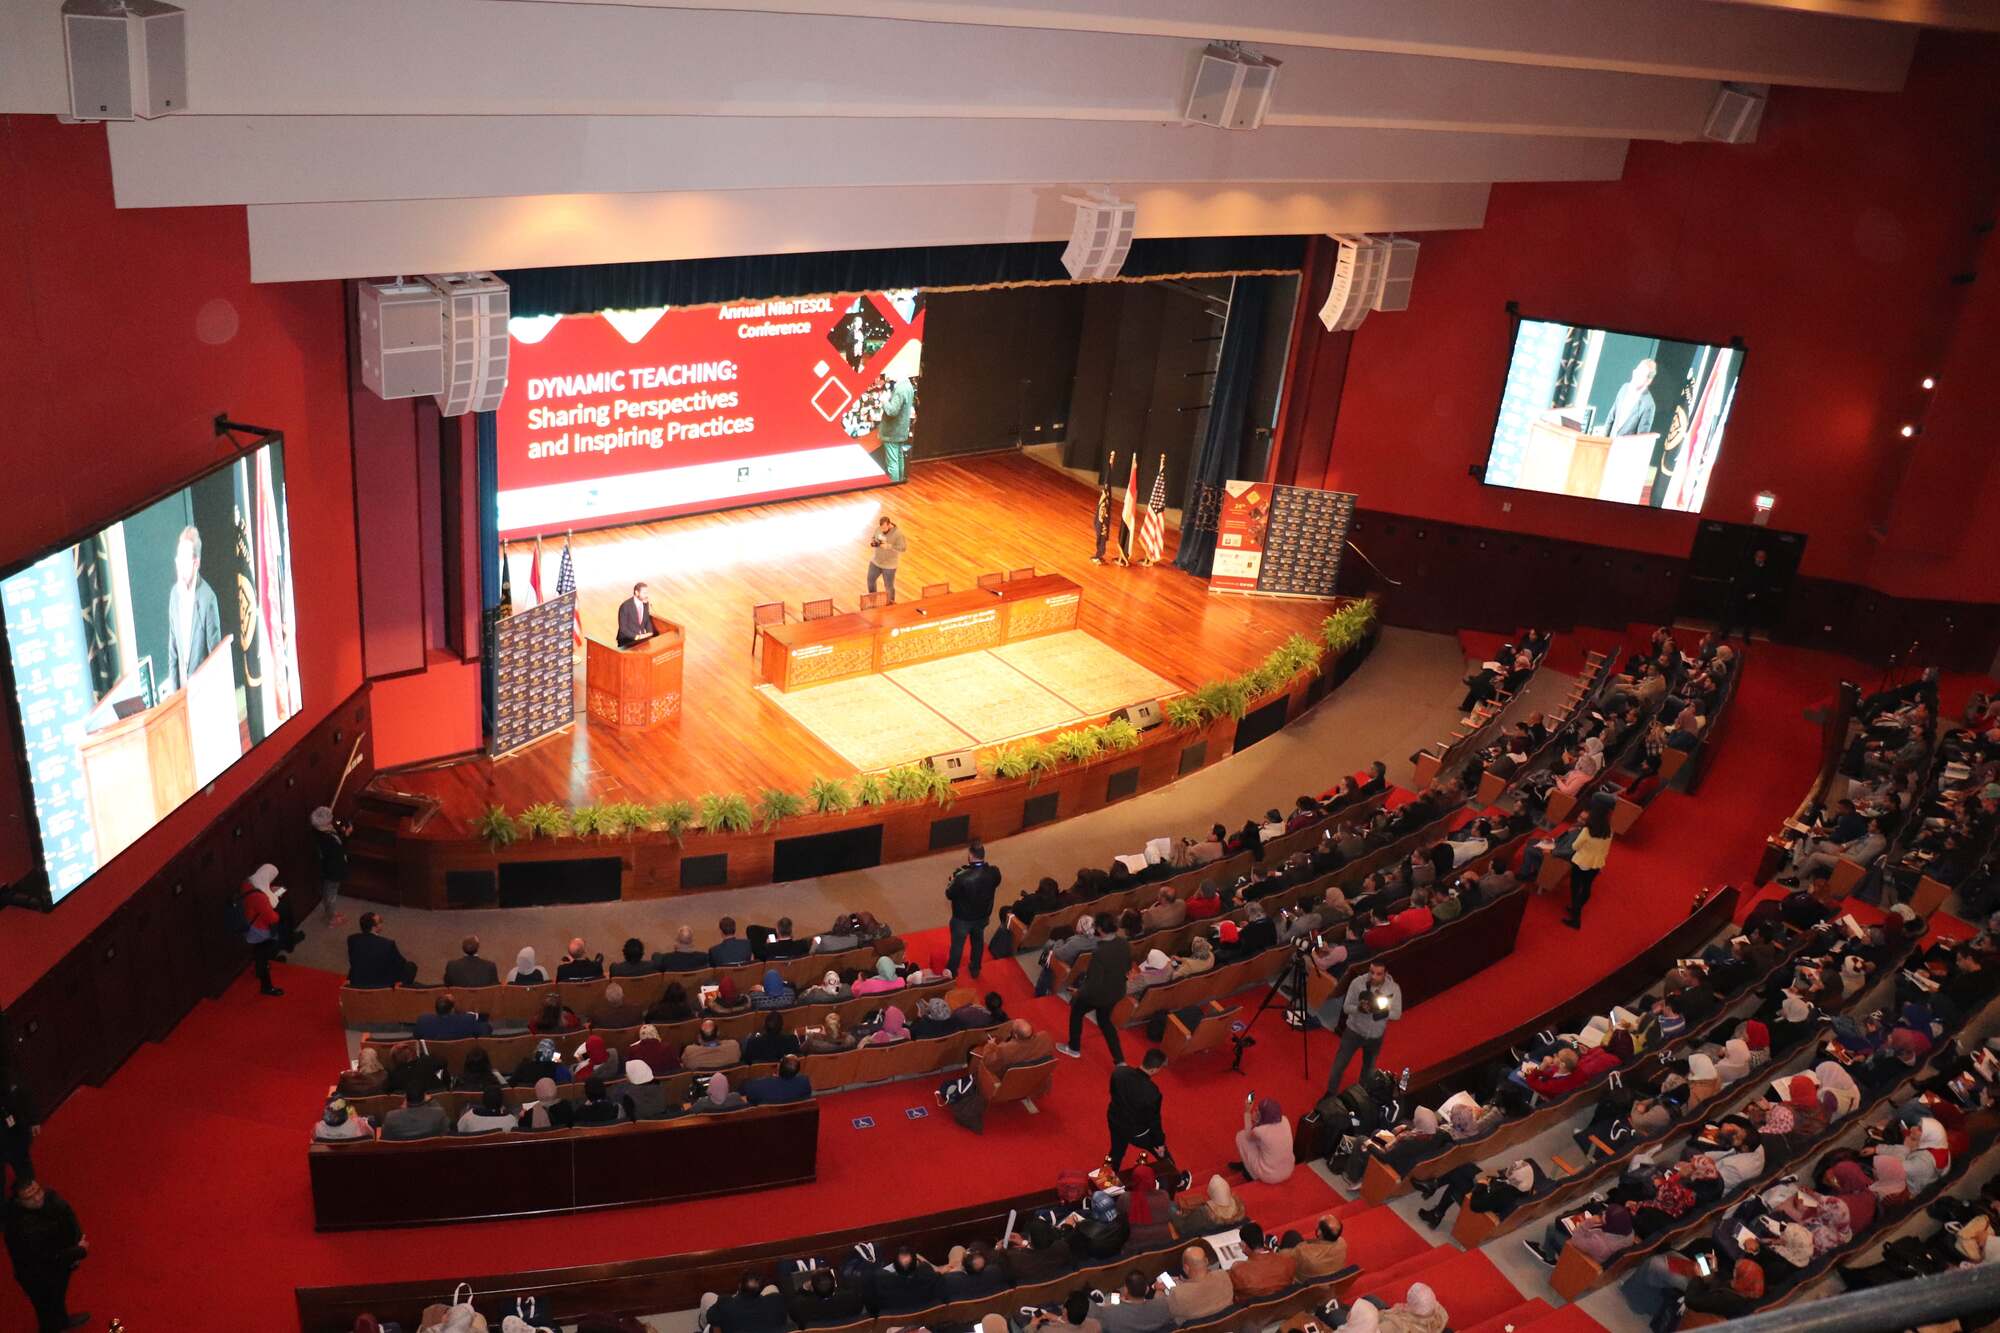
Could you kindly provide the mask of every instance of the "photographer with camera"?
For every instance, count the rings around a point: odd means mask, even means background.
[[[1002,878],[1001,872],[985,860],[985,850],[982,842],[975,840],[968,845],[968,862],[954,871],[948,883],[946,895],[950,908],[950,942],[947,970],[954,978],[958,977],[963,946],[970,937],[970,977],[979,978],[987,928],[992,914],[995,895]]]
[[[1362,1056],[1361,1079],[1365,1080],[1376,1068],[1381,1047],[1389,1023],[1403,1016],[1403,998],[1399,987],[1381,961],[1371,961],[1366,972],[1351,982],[1340,1005],[1340,1017],[1344,1020],[1339,1044],[1327,1084],[1327,1094],[1338,1093],[1343,1075],[1356,1052]],[[1330,1015],[1321,1014],[1321,1023],[1326,1024]]]

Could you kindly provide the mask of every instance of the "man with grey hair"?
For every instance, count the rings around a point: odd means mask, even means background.
[[[710,962],[707,951],[696,946],[694,932],[690,926],[683,924],[677,929],[673,951],[663,953],[656,953],[653,959],[659,970],[665,972],[688,972],[709,968]]]
[[[190,524],[180,531],[175,550],[175,580],[169,592],[167,612],[168,635],[166,677],[161,687],[163,693],[176,692],[184,688],[191,673],[221,644],[223,636],[217,599],[210,585],[200,577],[202,538],[197,528]]]

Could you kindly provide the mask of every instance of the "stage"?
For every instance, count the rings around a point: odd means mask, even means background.
[[[376,786],[438,801],[426,835],[465,838],[488,806],[693,800],[708,792],[805,791],[815,778],[838,778],[939,752],[1096,721],[1123,704],[1186,690],[1251,669],[1293,632],[1313,634],[1332,603],[1210,596],[1205,582],[1165,564],[1152,568],[1091,564],[1094,491],[1064,474],[1015,452],[913,463],[906,484],[575,535],[573,548],[580,611],[587,633],[609,639],[618,605],[639,580],[649,584],[653,613],[685,626],[684,705],[677,720],[638,732],[592,722],[582,710],[582,657],[578,658],[578,715],[572,728],[494,761],[481,757],[384,774]],[[781,703],[763,683],[750,638],[753,605],[783,600],[795,621],[805,600],[826,597],[851,612],[865,589],[867,535],[886,511],[909,539],[897,578],[899,599],[912,600],[930,583],[973,589],[980,575],[1026,568],[1067,577],[1082,589],[1077,632],[794,692]],[[512,544],[512,582],[518,599],[528,586],[530,545]],[[553,592],[561,538],[544,543],[543,584]],[[867,697],[867,715],[817,692],[844,689]],[[869,715],[895,717],[900,735],[884,736],[854,719]]]

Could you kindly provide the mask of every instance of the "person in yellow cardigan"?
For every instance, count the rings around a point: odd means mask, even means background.
[[[1610,820],[1610,809],[1593,806],[1572,846],[1569,913],[1563,923],[1574,929],[1580,929],[1583,909],[1589,900],[1594,882],[1605,865],[1613,835]]]

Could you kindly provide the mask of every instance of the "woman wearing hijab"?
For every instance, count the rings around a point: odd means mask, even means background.
[[[898,972],[894,959],[886,954],[878,959],[873,975],[858,982],[852,987],[852,992],[856,997],[896,991],[903,989],[905,984]]]
[[[716,992],[703,1002],[704,1011],[710,1013],[724,1013],[747,1012],[750,1007],[750,1000],[742,994],[731,975],[724,973],[718,979]]]
[[[549,979],[546,973],[539,967],[535,949],[531,946],[524,946],[517,954],[516,964],[503,981],[507,984],[530,985],[546,984]]]
[[[1116,1258],[1126,1247],[1130,1237],[1130,1224],[1119,1208],[1117,1197],[1102,1190],[1095,1190],[1088,1197],[1082,1218],[1069,1226],[1069,1243],[1072,1257],[1079,1266],[1109,1261]]]
[[[364,1045],[357,1059],[355,1068],[342,1073],[337,1081],[336,1090],[343,1097],[350,1098],[380,1095],[387,1090],[388,1076],[377,1048]]]
[[[568,1128],[574,1124],[574,1108],[559,1096],[556,1082],[551,1078],[543,1078],[534,1083],[534,1100],[525,1106],[519,1116],[519,1128],[525,1131],[531,1131]]]
[[[594,1032],[587,1035],[573,1057],[579,1062],[572,1067],[573,1078],[577,1081],[586,1081],[592,1078],[609,1079],[617,1077],[622,1067],[622,1061],[618,1053],[610,1049],[602,1036]]]
[[[884,1010],[879,1028],[860,1044],[868,1046],[882,1046],[895,1044],[908,1040],[910,1036],[903,1011],[897,1006],[891,1005]]]
[[[374,1131],[365,1119],[352,1113],[346,1101],[341,1098],[334,1098],[326,1103],[321,1120],[314,1126],[314,1142],[339,1142],[374,1138]]]
[[[786,1008],[796,1003],[798,998],[795,992],[777,969],[773,968],[765,972],[759,985],[753,989],[750,999],[751,1007],[757,1010]]]
[[[805,990],[800,997],[801,1003],[835,1003],[852,997],[852,990],[843,983],[838,972],[829,970],[823,976],[819,983]]]
[[[803,1045],[804,1053],[809,1055],[837,1053],[855,1048],[858,1043],[856,1036],[844,1030],[838,1013],[829,1012],[822,1021],[818,1032],[808,1032]]]
[[[732,1091],[728,1077],[720,1072],[709,1076],[708,1082],[702,1096],[690,1102],[687,1109],[690,1114],[705,1114],[737,1109],[748,1105],[746,1099]]]
[[[1182,1236],[1200,1236],[1237,1227],[1245,1218],[1245,1208],[1232,1192],[1228,1183],[1221,1175],[1211,1175],[1207,1184],[1205,1201],[1184,1214],[1178,1229]]]
[[[1173,960],[1173,975],[1175,979],[1202,974],[1212,970],[1215,964],[1213,947],[1207,936],[1196,934],[1190,942],[1188,956]]]
[[[1734,1084],[1748,1075],[1751,1069],[1750,1049],[1746,1041],[1733,1037],[1725,1043],[1720,1055],[1715,1061],[1717,1075],[1725,1085]]]
[[[947,1001],[939,996],[929,996],[917,1002],[915,1009],[916,1017],[910,1028],[910,1034],[913,1039],[929,1039],[948,1035],[959,1030]]]
[[[1571,767],[1557,782],[1556,789],[1574,798],[1586,784],[1600,772],[1603,766],[1603,741],[1594,735],[1584,741]]]
[[[1787,1051],[1812,1034],[1816,1027],[1811,1006],[1803,997],[1792,991],[1786,991],[1780,1001],[1778,1015],[1768,1023],[1773,1051]]]
[[[271,964],[279,955],[295,945],[299,937],[278,907],[284,890],[276,884],[278,869],[266,862],[254,870],[238,891],[238,905],[244,924],[243,939],[251,946],[254,972],[259,982],[261,994],[275,997],[284,994],[272,981]]]
[[[1847,1071],[1838,1061],[1827,1060],[1815,1066],[1813,1072],[1822,1102],[1829,1110],[1829,1121],[1853,1114],[1859,1107],[1862,1097],[1861,1090]]]
[[[1497,1126],[1504,1117],[1504,1112],[1498,1105],[1484,1106],[1467,1096],[1452,1103],[1445,1117],[1445,1129],[1453,1142],[1465,1142],[1481,1137]]]
[[[1231,1164],[1251,1180],[1274,1184],[1288,1180],[1295,1168],[1293,1130],[1275,1098],[1266,1097],[1244,1108],[1244,1126],[1234,1137],[1240,1159]]]
[[[1562,1217],[1554,1218],[1545,1231],[1539,1245],[1531,1248],[1547,1263],[1556,1264],[1565,1245],[1572,1246],[1601,1267],[1607,1266],[1613,1259],[1637,1242],[1633,1216],[1626,1206],[1614,1202],[1598,1211],[1587,1211],[1577,1215],[1575,1229],[1571,1233]]]
[[[1127,995],[1137,996],[1150,987],[1164,984],[1174,979],[1174,968],[1172,959],[1162,950],[1156,948],[1148,952],[1127,983]]]
[[[1370,1149],[1400,1176],[1405,1176],[1420,1162],[1433,1155],[1450,1141],[1436,1112],[1429,1108],[1418,1106],[1409,1123],[1396,1127],[1390,1144]]]
[[[650,1022],[640,1026],[638,1039],[625,1049],[624,1056],[628,1069],[633,1062],[643,1061],[656,1076],[672,1073],[678,1068],[678,1051],[662,1040],[657,1026]]]
[[[1441,1305],[1430,1287],[1422,1283],[1411,1283],[1402,1303],[1385,1310],[1379,1318],[1378,1327],[1384,1333],[1441,1333],[1448,1326],[1448,1313]]]
[[[1121,1202],[1130,1226],[1130,1244],[1135,1252],[1148,1252],[1169,1244],[1174,1238],[1173,1223],[1179,1211],[1170,1193],[1160,1187],[1153,1166],[1142,1160],[1128,1174]]]
[[[581,1026],[581,1019],[575,1012],[564,1005],[559,995],[553,991],[544,998],[539,1014],[529,1025],[529,1032],[540,1035],[559,1034],[578,1030]]]

